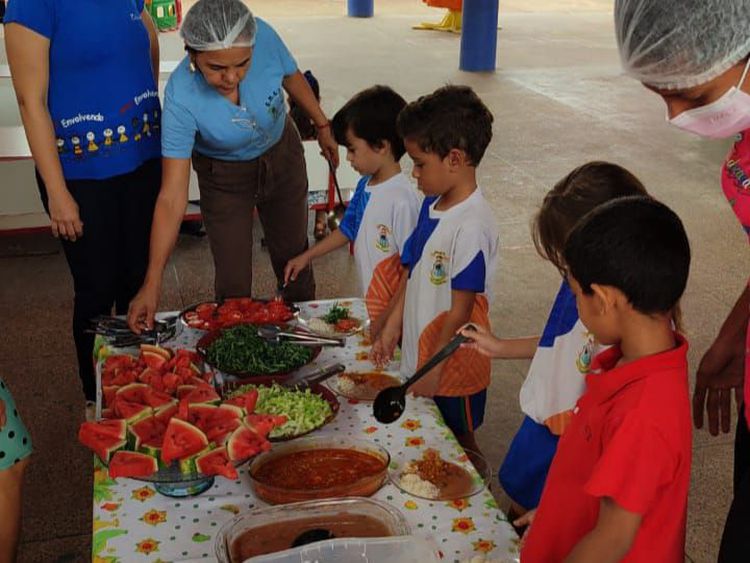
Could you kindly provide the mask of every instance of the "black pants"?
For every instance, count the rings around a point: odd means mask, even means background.
[[[735,442],[734,463],[734,496],[726,522],[722,538],[719,556],[719,563],[747,563],[750,559],[750,433],[748,429],[744,414],[746,406],[740,410]]]
[[[102,180],[67,180],[66,185],[79,207],[80,218],[83,223],[83,237],[74,242],[61,240],[74,283],[73,335],[75,343],[81,380],[86,400],[96,400],[96,386],[92,356],[94,336],[83,331],[90,326],[90,319],[99,315],[110,315],[114,306],[116,314],[126,314],[130,301],[142,284],[147,266],[149,241],[153,212],[161,181],[161,159],[152,159],[132,172]],[[37,182],[45,209],[49,212],[47,192],[37,171]]]

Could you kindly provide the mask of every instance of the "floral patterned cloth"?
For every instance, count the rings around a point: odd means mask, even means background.
[[[254,496],[246,466],[239,469],[239,478],[235,482],[218,477],[212,488],[198,496],[182,499],[169,498],[156,492],[152,485],[131,479],[110,480],[105,467],[97,462],[95,468],[93,507],[93,563],[215,560],[213,543],[218,529],[237,513],[266,505]],[[414,534],[430,539],[443,556],[444,561],[460,561],[481,554],[494,561],[518,561],[517,536],[487,489],[467,499],[448,502],[430,502],[403,493],[389,482],[374,497],[395,506],[404,514]],[[444,423],[433,400],[408,398],[406,412],[392,425],[381,425],[373,418],[371,403],[361,403],[340,397],[341,408],[336,418],[314,435],[331,434],[370,440],[386,448],[392,456],[392,469],[420,456],[427,447],[438,449],[444,458],[462,464],[469,464],[466,455]],[[362,335],[350,337],[346,348],[325,349],[315,361],[315,365],[321,366],[340,361],[352,370],[369,371],[372,367],[367,358],[369,343]],[[165,346],[180,348],[193,347],[200,333],[186,329]],[[301,314],[307,317],[325,313],[333,301],[317,301],[303,304]],[[346,300],[339,303],[350,307],[354,316],[365,317],[363,300]],[[390,373],[398,375],[398,366],[395,361],[389,368]]]

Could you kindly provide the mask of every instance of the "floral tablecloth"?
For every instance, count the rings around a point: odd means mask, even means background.
[[[161,496],[150,484],[129,479],[111,480],[104,466],[95,462],[93,501],[93,562],[98,563],[215,560],[213,543],[217,530],[237,513],[266,505],[254,496],[246,466],[240,468],[238,481],[217,478],[212,488],[196,497],[178,499]],[[440,550],[445,561],[463,561],[482,554],[489,560],[516,561],[518,552],[516,536],[488,489],[468,499],[449,502],[429,502],[403,493],[388,482],[374,497],[395,506],[404,514],[414,534],[427,538]],[[341,410],[334,421],[317,431],[316,435],[331,434],[368,439],[386,448],[396,463],[421,457],[422,450],[429,447],[438,449],[446,459],[468,464],[466,456],[450,430],[446,427],[434,402],[427,399],[409,399],[404,415],[392,425],[381,425],[373,418],[371,403],[361,403],[340,398]],[[349,369],[367,371],[373,369],[368,359],[369,344],[362,335],[349,338],[346,348],[325,349],[314,363],[319,366],[341,361]],[[200,334],[186,328],[173,340],[163,345],[178,348],[193,348]],[[318,301],[301,304],[301,315],[312,316],[318,311],[325,312],[334,301]],[[365,312],[362,300],[338,301],[350,307],[354,316],[365,317]],[[395,361],[388,369],[394,374],[399,374]]]

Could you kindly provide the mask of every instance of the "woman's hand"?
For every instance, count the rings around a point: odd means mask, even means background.
[[[284,272],[284,285],[296,281],[298,274],[309,266],[311,260],[309,254],[305,252],[293,258],[287,262]]]
[[[321,149],[321,153],[327,160],[333,164],[334,168],[337,168],[339,164],[339,158],[338,145],[335,140],[332,133],[330,124],[326,126],[318,129],[318,142]]]
[[[400,330],[397,330],[387,322],[386,322],[373,343],[370,355],[371,362],[378,368],[382,368],[386,367],[392,358],[400,336]]]
[[[145,329],[152,330],[154,325],[154,319],[158,306],[160,294],[160,288],[158,285],[145,283],[130,303],[127,318],[128,326],[134,333],[139,334]]]
[[[532,509],[525,513],[517,519],[513,521],[513,525],[519,528],[526,527],[522,536],[519,543],[519,548],[523,548],[524,545],[536,513],[536,509]]]
[[[60,193],[55,195],[49,194],[49,211],[51,222],[51,227],[53,236],[74,242],[83,236],[83,224],[80,219],[78,205],[72,196],[69,191],[65,190]]]
[[[745,332],[741,331],[730,339],[717,339],[704,355],[697,370],[693,401],[693,417],[696,428],[702,428],[704,421],[704,405],[707,414],[710,435],[719,435],[719,423],[723,432],[728,434],[731,424],[731,394],[734,389],[736,404],[741,404],[745,373]]]

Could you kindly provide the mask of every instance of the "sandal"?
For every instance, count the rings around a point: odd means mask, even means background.
[[[326,237],[326,223],[324,222],[316,221],[314,229],[314,238],[319,241]]]

